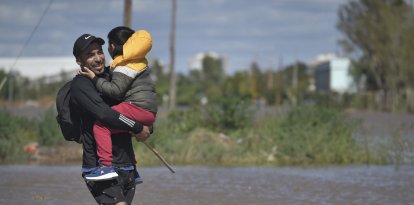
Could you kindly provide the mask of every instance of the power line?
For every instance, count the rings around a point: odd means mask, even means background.
[[[43,12],[39,20],[34,28],[30,34],[28,38],[25,42],[22,48],[19,52],[17,56],[10,69],[9,73],[11,73],[12,70],[15,66],[20,57],[22,56],[23,52],[29,43],[32,38],[34,34],[38,28],[41,22],[43,21],[44,17],[48,11],[53,2],[53,0],[50,0],[46,8]],[[2,88],[6,82],[8,77],[6,76],[2,81],[0,84],[0,91]]]

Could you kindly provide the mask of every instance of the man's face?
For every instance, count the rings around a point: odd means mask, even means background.
[[[100,44],[96,43],[91,43],[81,54],[77,59],[77,63],[82,67],[86,67],[96,73],[100,73],[104,71],[105,61],[105,56],[102,50],[102,46]]]

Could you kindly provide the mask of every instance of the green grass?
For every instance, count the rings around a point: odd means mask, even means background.
[[[296,107],[282,114],[267,115],[259,120],[253,121],[252,111],[246,107],[243,101],[224,101],[211,107],[199,107],[186,110],[172,112],[166,115],[159,115],[155,127],[155,132],[147,142],[157,149],[169,162],[175,165],[215,165],[219,166],[232,165],[275,166],[296,165],[300,166],[313,165],[325,165],[366,164],[401,163],[403,151],[412,148],[404,146],[401,150],[403,144],[399,138],[390,141],[380,149],[367,149],[364,143],[357,142],[352,135],[359,129],[360,122],[347,118],[341,110],[326,107],[308,106]],[[49,111],[38,121],[29,121],[16,117],[4,112],[0,112],[0,161],[8,161],[21,158],[21,146],[29,142],[39,142],[39,146],[54,146],[71,142],[64,142],[54,118],[54,112]],[[160,165],[161,163],[143,143],[134,143],[139,165]],[[389,154],[393,149],[396,156],[390,158]]]
[[[167,118],[157,122],[154,135],[150,138],[149,142],[163,153],[168,160],[175,164],[244,165],[313,165],[336,164],[359,164],[367,162],[369,156],[370,163],[384,163],[385,156],[384,152],[369,155],[362,145],[358,145],[352,134],[358,129],[358,122],[345,116],[341,110],[311,106],[296,107],[283,115],[267,117],[256,122],[246,123],[236,129],[230,129],[212,130],[207,124],[202,124],[203,120],[197,117],[202,115],[193,110],[171,115]],[[136,146],[138,158],[142,158],[142,164],[152,164],[157,163],[157,159],[143,146]]]

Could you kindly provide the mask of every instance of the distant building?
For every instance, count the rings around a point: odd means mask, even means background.
[[[356,87],[353,78],[350,73],[351,63],[349,59],[345,58],[330,58],[319,62],[315,64],[315,86],[317,91],[321,91],[343,93],[356,93]]]
[[[333,60],[338,58],[335,54],[329,53],[327,54],[321,54],[317,56],[313,59],[311,61],[309,65],[312,67],[314,67],[322,63]]]
[[[19,59],[16,64],[12,70],[14,72],[18,72],[21,76],[26,77],[30,79],[49,78],[51,76],[58,76],[64,72],[69,74],[69,72],[75,74],[75,71],[79,69],[79,65],[76,62],[74,57],[25,57]],[[15,58],[0,58],[0,68],[8,72],[10,71],[12,66],[15,61]]]

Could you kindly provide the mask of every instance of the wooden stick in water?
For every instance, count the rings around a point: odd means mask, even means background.
[[[163,157],[159,154],[157,150],[146,142],[144,141],[140,141],[144,144],[158,157],[169,170],[173,173],[175,173],[175,171]]]

